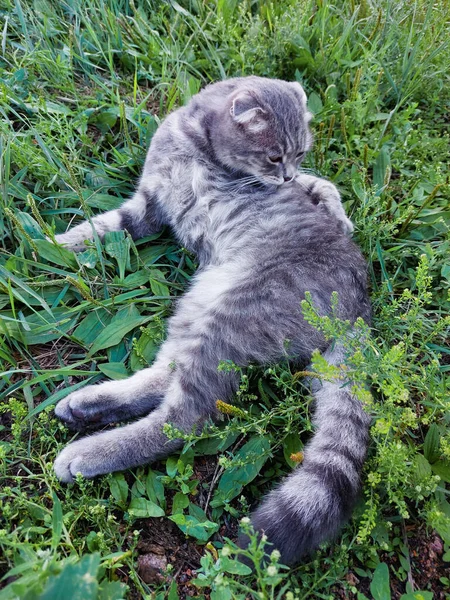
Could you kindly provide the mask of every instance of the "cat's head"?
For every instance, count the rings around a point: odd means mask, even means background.
[[[306,95],[300,84],[254,77],[250,77],[241,80],[243,84],[227,97],[223,111],[215,130],[213,139],[216,156],[227,167],[247,175],[253,176],[259,181],[266,184],[279,185],[292,181],[306,153],[312,145],[312,136],[308,124],[312,116],[308,111],[306,105]]]

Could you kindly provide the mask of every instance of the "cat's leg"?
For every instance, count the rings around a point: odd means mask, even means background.
[[[164,432],[164,424],[169,423],[177,430],[187,433],[199,429],[207,420],[217,418],[216,400],[221,399],[228,399],[237,388],[238,378],[234,372],[223,372],[218,370],[219,356],[209,344],[202,345],[202,334],[195,341],[191,340],[180,353],[168,388],[164,400],[156,410],[146,417],[128,425],[83,438],[70,444],[57,457],[54,468],[59,479],[65,482],[72,482],[77,473],[81,473],[85,478],[142,465],[162,458],[183,446],[183,439],[169,439]],[[217,343],[219,348],[225,351],[223,339]]]
[[[162,215],[157,203],[156,194],[150,187],[141,183],[136,193],[119,208],[96,216],[77,225],[66,232],[55,236],[57,242],[76,252],[86,249],[84,241],[94,239],[94,229],[101,240],[107,232],[126,229],[135,240],[145,236],[160,231],[163,223]]]
[[[151,367],[141,370],[128,379],[106,382],[96,385],[91,385],[70,394],[58,403],[54,413],[72,429],[81,430],[91,427],[99,427],[106,424],[144,415],[156,408],[162,401],[167,391],[173,371],[171,365],[175,350],[166,343],[159,353],[159,357]]]
[[[340,193],[334,184],[327,180],[304,173],[300,173],[296,179],[308,194],[314,204],[321,205],[325,210],[336,218],[341,224],[345,232],[349,234],[353,232],[354,228],[353,224],[347,216],[342,205]]]
[[[233,275],[228,267],[200,272],[193,287],[181,300],[176,313],[170,320],[168,338],[158,356],[157,363],[171,369],[170,381],[163,402],[148,416],[132,424],[86,437],[69,445],[56,459],[55,472],[62,481],[70,482],[78,471],[88,477],[145,464],[163,457],[184,444],[181,439],[169,440],[163,431],[165,423],[170,423],[178,430],[189,432],[200,427],[208,420],[217,416],[216,400],[229,400],[237,388],[239,377],[233,369],[219,369],[220,362],[227,359],[242,365],[245,361],[237,323],[231,318],[223,319],[219,313],[225,297],[233,284]],[[172,345],[176,350],[176,356],[165,350]]]

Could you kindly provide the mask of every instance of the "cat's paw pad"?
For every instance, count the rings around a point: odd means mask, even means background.
[[[87,249],[86,245],[84,241],[80,241],[79,237],[73,235],[70,231],[65,233],[55,235],[55,241],[59,244],[65,247],[65,248],[74,252],[79,252],[83,251]],[[53,240],[47,237],[48,242]]]
[[[70,394],[56,405],[55,410],[56,416],[66,423],[66,425],[73,429],[78,430],[89,426],[102,424],[105,414],[105,409],[102,405],[102,398],[94,386]]]
[[[79,473],[87,478],[93,477],[99,473],[95,466],[95,462],[89,454],[92,454],[90,446],[92,442],[88,437],[68,445],[57,457],[54,464],[54,471],[59,480],[65,483],[70,483],[74,481],[77,474]]]
[[[354,230],[353,224],[346,214],[342,204],[339,192],[335,185],[328,181],[319,179],[314,182],[310,189],[311,200],[313,204],[318,205],[320,209],[324,210],[329,214],[336,218],[345,234],[351,234]]]

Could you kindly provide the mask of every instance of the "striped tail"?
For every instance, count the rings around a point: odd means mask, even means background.
[[[340,381],[329,382],[313,380],[313,393],[316,403],[314,421],[316,428],[315,434],[305,448],[303,463],[263,500],[262,504],[251,517],[255,530],[266,533],[268,539],[281,554],[281,563],[290,565],[298,562],[302,557],[317,549],[321,543],[334,537],[349,517],[356,501],[360,486],[360,476],[368,444],[369,417],[365,412],[361,403],[350,391],[351,386]],[[342,346],[336,345],[323,355],[329,363],[338,366],[343,362],[344,352]]]

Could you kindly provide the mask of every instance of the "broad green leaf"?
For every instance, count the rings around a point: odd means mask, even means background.
[[[110,323],[113,317],[113,315],[105,309],[99,308],[99,309],[92,311],[85,317],[71,335],[86,346],[92,344],[98,337],[102,330],[106,328]]]
[[[83,191],[83,195],[88,206],[99,209],[105,211],[117,209],[123,204],[124,200],[121,198],[107,194],[94,192],[93,194],[91,189]]]
[[[292,468],[298,467],[298,462],[290,459],[291,455],[299,452],[303,449],[303,444],[298,433],[291,433],[286,436],[283,445],[283,451],[284,457],[288,465]]]
[[[231,17],[235,11],[237,6],[237,0],[217,0],[217,9],[218,13],[222,16],[225,22],[228,23]]]
[[[99,258],[97,250],[94,248],[90,248],[85,251],[77,254],[77,259],[80,265],[87,267],[89,269],[95,268]]]
[[[450,264],[444,264],[441,269],[441,277],[445,279],[449,282],[450,282]]]
[[[55,492],[52,492],[53,503],[52,520],[52,548],[55,549],[57,547],[62,535],[63,515],[61,503],[58,497]]]
[[[78,263],[74,253],[60,245],[56,245],[46,240],[40,239],[36,239],[34,242],[41,257],[50,262],[57,265],[70,267],[73,270],[78,271]]]
[[[166,515],[163,509],[153,502],[141,497],[137,497],[132,499],[128,509],[129,514],[137,518],[162,517]]]
[[[438,426],[434,422],[430,427],[427,433],[424,441],[424,445],[423,449],[425,458],[432,464],[440,457],[440,434]]]
[[[177,492],[174,497],[173,499],[172,510],[172,514],[180,513],[184,512],[182,511],[189,506],[189,497],[181,492]]]
[[[179,461],[178,457],[170,456],[169,456],[166,461],[166,471],[168,476],[174,478],[178,471],[178,461]]]
[[[400,600],[433,600],[434,594],[433,596],[433,592],[425,591],[415,591],[415,592],[404,594],[400,597]]]
[[[62,104],[54,101],[46,100],[39,105],[39,109],[46,113],[53,114],[72,115],[72,112],[66,104]]]
[[[113,363],[123,363],[128,355],[128,350],[127,345],[124,338],[119,344],[107,349],[107,354],[108,362]]]
[[[105,249],[106,253],[117,261],[119,272],[119,277],[121,281],[124,279],[126,269],[130,269],[130,240],[123,231],[119,231],[115,232],[110,232],[105,235]]]
[[[119,581],[108,581],[104,580],[100,585],[98,593],[97,600],[124,600],[127,595],[127,586]]]
[[[163,256],[167,256],[169,252],[178,250],[177,246],[157,245],[151,245],[139,251],[139,255],[140,263],[146,266],[152,265],[156,262]],[[137,264],[136,256],[131,257],[131,264],[132,268],[135,268]],[[159,238],[159,235],[155,236]]]
[[[323,108],[323,104],[321,98],[316,92],[312,92],[308,98],[308,109],[315,115],[321,112]],[[309,61],[310,52],[304,55],[307,61]]]
[[[433,463],[431,467],[434,474],[439,475],[442,481],[447,482],[445,483],[450,483],[450,462],[445,460],[438,460],[437,462]]]
[[[384,563],[379,563],[376,568],[374,572],[372,581],[370,585],[370,590],[374,600],[391,600],[391,596],[389,576],[389,571],[388,566]]]
[[[89,351],[90,356],[101,350],[114,346],[120,343],[125,335],[149,320],[152,319],[152,315],[146,316],[141,316],[135,307],[132,304],[131,306],[121,310],[114,316],[111,322],[99,335]]]
[[[80,315],[68,313],[67,308],[59,307],[52,310],[50,314],[46,311],[38,311],[23,317],[22,321],[12,320],[0,319],[0,331],[27,345],[31,345],[44,344],[57,339],[74,327]],[[10,316],[4,312],[2,316],[5,317]]]
[[[168,288],[166,284],[166,280],[163,272],[158,269],[151,269],[149,274],[150,278],[150,286],[152,291],[155,296],[169,297],[170,293]]]
[[[248,575],[252,573],[252,569],[238,560],[229,558],[223,555],[220,559],[220,563],[223,570],[231,574],[240,575]]]
[[[208,518],[206,514],[202,508],[196,504],[195,504],[191,502],[189,504],[189,513],[190,515],[195,517],[199,522],[203,522],[208,520]]]
[[[98,367],[101,372],[111,379],[116,380],[127,379],[130,375],[127,370],[123,362],[108,362],[110,363],[99,364]]]
[[[32,240],[41,240],[46,238],[42,231],[39,225],[31,215],[27,213],[20,211],[16,211],[15,214],[16,217],[21,224],[24,230]]]
[[[129,488],[128,484],[125,479],[124,475],[121,473],[114,473],[109,483],[110,491],[115,500],[121,505],[125,504],[128,498]]]
[[[89,123],[97,127],[102,133],[107,133],[116,123],[118,118],[118,114],[114,107],[110,109],[104,108],[93,109],[89,117]],[[86,110],[85,113],[91,112]]]
[[[159,505],[165,506],[165,493],[164,486],[160,480],[161,474],[149,469],[146,480],[145,484],[146,490],[147,495],[151,501]]]
[[[85,555],[80,561],[75,564],[67,564],[63,569],[59,575],[48,579],[47,584],[43,592],[39,597],[39,600],[71,600],[97,600],[98,588],[97,574],[100,563],[100,555],[96,552],[95,554]]]
[[[245,465],[227,469],[220,479],[218,486],[211,504],[212,508],[220,506],[229,502],[241,492],[244,486],[251,482],[258,474],[269,457],[270,448],[270,444],[267,438],[263,436],[254,436],[235,454],[236,460],[243,461]]]
[[[419,479],[424,478],[431,474],[432,470],[431,466],[427,459],[421,454],[417,454],[415,458],[416,470],[416,474]]]
[[[378,154],[373,167],[373,184],[379,194],[383,188],[385,184],[386,176],[387,171],[390,166],[390,158],[389,154],[385,148],[383,147]]]
[[[214,437],[203,439],[195,443],[194,450],[195,454],[200,456],[217,454],[219,452],[223,452],[229,448],[237,439],[240,434],[234,432],[229,434],[224,438]]]
[[[171,584],[167,600],[179,600],[179,596],[177,590],[177,583],[174,579]]]
[[[155,323],[149,323],[142,331],[132,351],[130,365],[132,370],[135,371],[140,369],[152,363],[156,355],[161,344],[161,328],[159,324]]]
[[[169,517],[169,519],[175,522],[182,532],[200,541],[205,542],[219,529],[219,525],[207,520],[200,523],[193,515],[186,515],[179,513]]]
[[[210,600],[233,600],[233,593],[230,587],[222,587],[218,590],[212,590],[210,594]]]
[[[144,483],[140,478],[136,478],[131,489],[131,497],[132,499],[136,497],[144,497],[146,493],[146,491]]]
[[[148,287],[149,279],[149,273],[143,270],[141,270],[134,273],[132,273],[126,276],[122,283],[124,285],[127,287],[133,288],[146,285]]]

